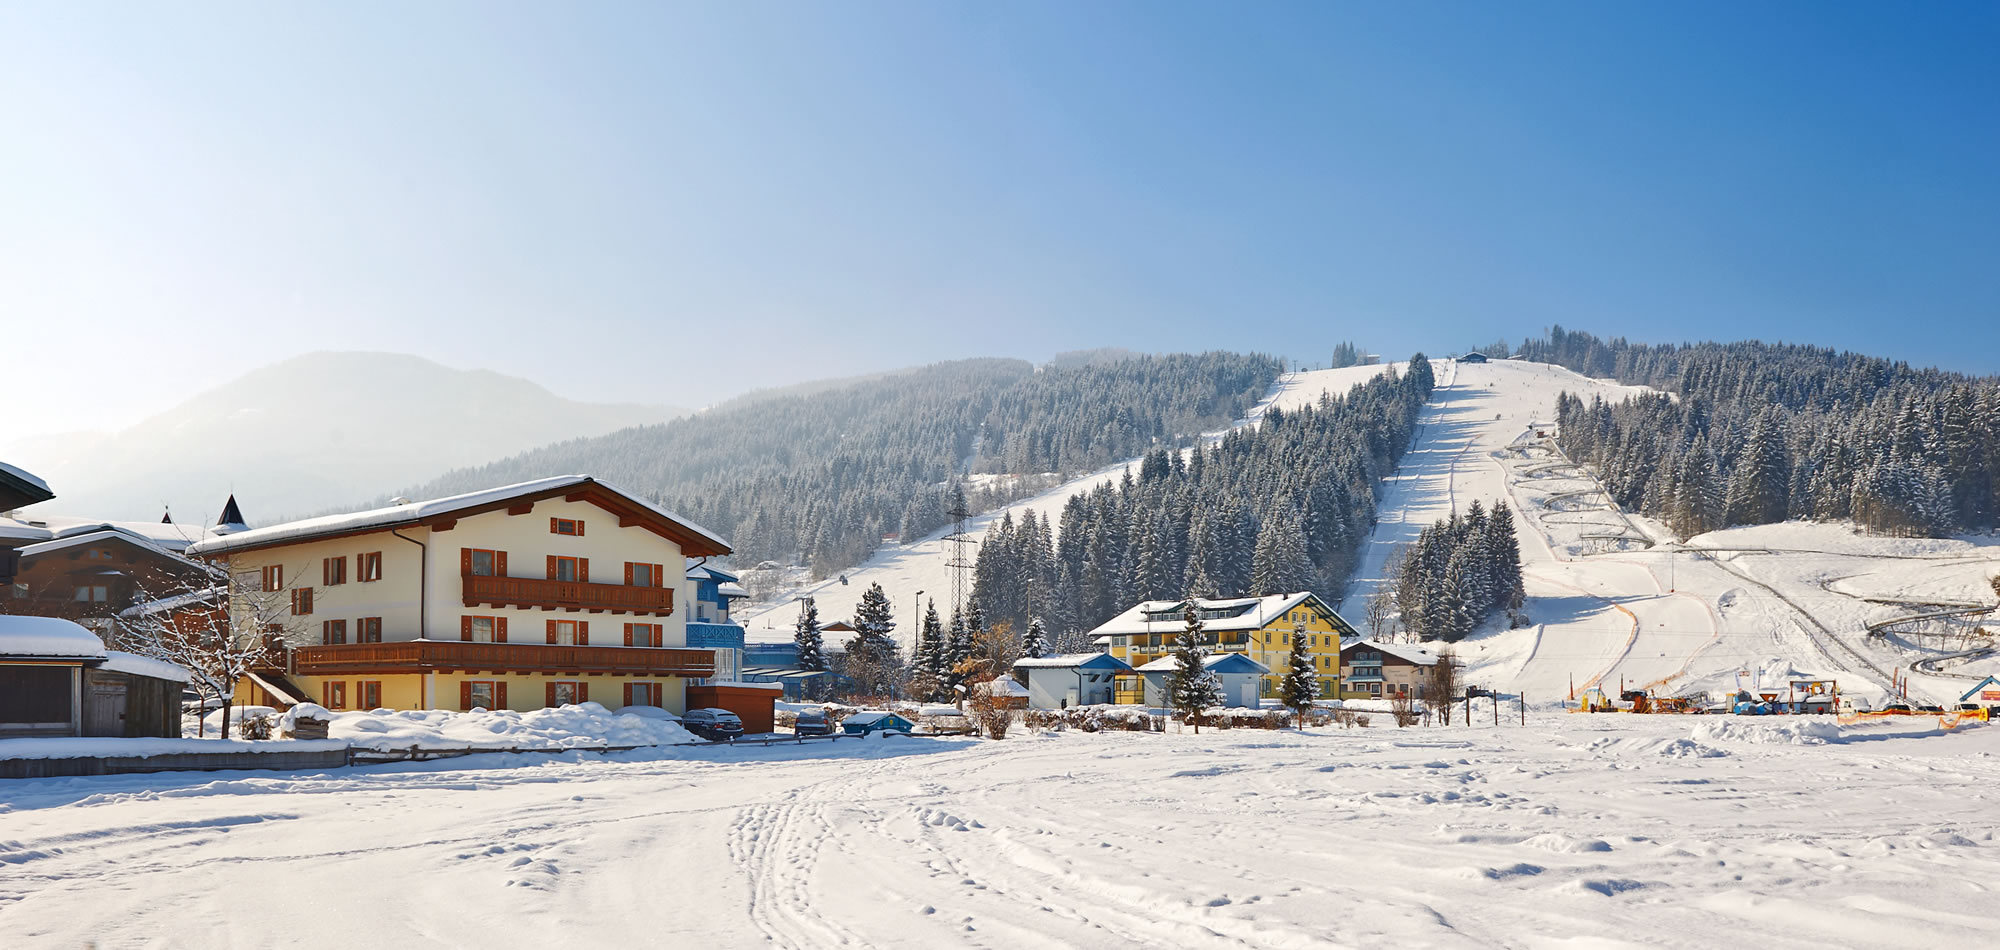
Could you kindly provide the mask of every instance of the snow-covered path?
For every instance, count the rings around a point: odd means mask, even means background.
[[[855,947],[1719,946],[1800,947],[1973,943],[2000,921],[1991,893],[2000,858],[1990,816],[2000,775],[2000,727],[1927,735],[1925,721],[1836,732],[1830,722],[1575,715],[1538,711],[1525,726],[1205,733],[1017,735],[1001,742],[887,739],[800,748],[682,750],[651,758],[482,759],[315,774],[241,773],[0,782],[0,930],[8,947],[696,946]]]

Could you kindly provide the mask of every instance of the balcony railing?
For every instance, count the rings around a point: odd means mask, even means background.
[[[411,641],[298,647],[294,659],[297,674],[309,676],[372,673],[463,671],[487,671],[499,673],[614,673],[651,676],[704,677],[714,675],[714,654],[706,649],[587,646],[415,640]]]
[[[674,610],[673,588],[624,585],[466,574],[462,576],[464,605],[579,610],[602,612],[668,615]]]
[[[745,642],[745,629],[739,624],[690,621],[686,623],[686,644],[691,647],[722,648],[742,649]]]

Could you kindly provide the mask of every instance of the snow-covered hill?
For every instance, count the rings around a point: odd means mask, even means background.
[[[814,596],[822,621],[850,618],[862,592],[872,583],[880,583],[896,611],[899,627],[896,634],[908,644],[919,595],[946,605],[940,612],[948,616],[952,579],[946,529],[909,544],[886,545],[860,566],[845,572],[846,584],[838,577],[815,583],[802,582],[783,586],[740,611],[751,641],[788,639],[797,616],[796,597]],[[1235,426],[1254,425],[1273,405],[1286,411],[1317,401],[1324,392],[1340,394],[1390,368],[1386,364],[1290,373],[1282,376],[1272,392]],[[1009,513],[1017,520],[1031,508],[1039,515],[1058,514],[1069,497],[1118,480],[1128,466],[1136,467],[1139,459],[1132,459],[1065,482],[1050,490],[994,511],[968,519],[967,535],[980,541],[990,526]]]
[[[1486,631],[1457,646],[1469,682],[1552,700],[1592,685],[1656,688],[1667,693],[1724,689],[1762,675],[1766,683],[1834,677],[1844,691],[1878,698],[1910,662],[1955,650],[1909,637],[1869,636],[1868,624],[1921,612],[1925,603],[1993,603],[1986,579],[2000,570],[2000,538],[1953,541],[1871,538],[1842,525],[1796,523],[1729,529],[1678,542],[1661,524],[1619,513],[1585,470],[1565,463],[1549,438],[1556,395],[1563,391],[1615,400],[1639,391],[1544,364],[1509,361],[1474,364],[1440,361],[1438,388],[1422,417],[1422,430],[1387,491],[1345,612],[1357,620],[1392,551],[1430,523],[1478,499],[1506,498],[1523,518],[1519,528],[1532,627],[1511,631]],[[1913,695],[1938,701],[1955,700],[1985,669],[1978,660],[1913,680]]]

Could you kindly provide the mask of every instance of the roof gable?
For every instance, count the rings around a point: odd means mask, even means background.
[[[727,542],[708,530],[616,486],[585,474],[537,480],[432,500],[278,524],[203,541],[189,547],[190,554],[217,555],[378,532],[419,525],[447,531],[461,519],[558,497],[571,502],[587,502],[618,516],[619,527],[641,527],[680,545],[685,556],[722,556],[731,552]]]

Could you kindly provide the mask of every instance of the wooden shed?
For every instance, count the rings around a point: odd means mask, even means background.
[[[0,616],[0,738],[47,737],[181,737],[180,694],[189,676],[175,665],[105,649],[95,634],[80,625],[60,618]]]

